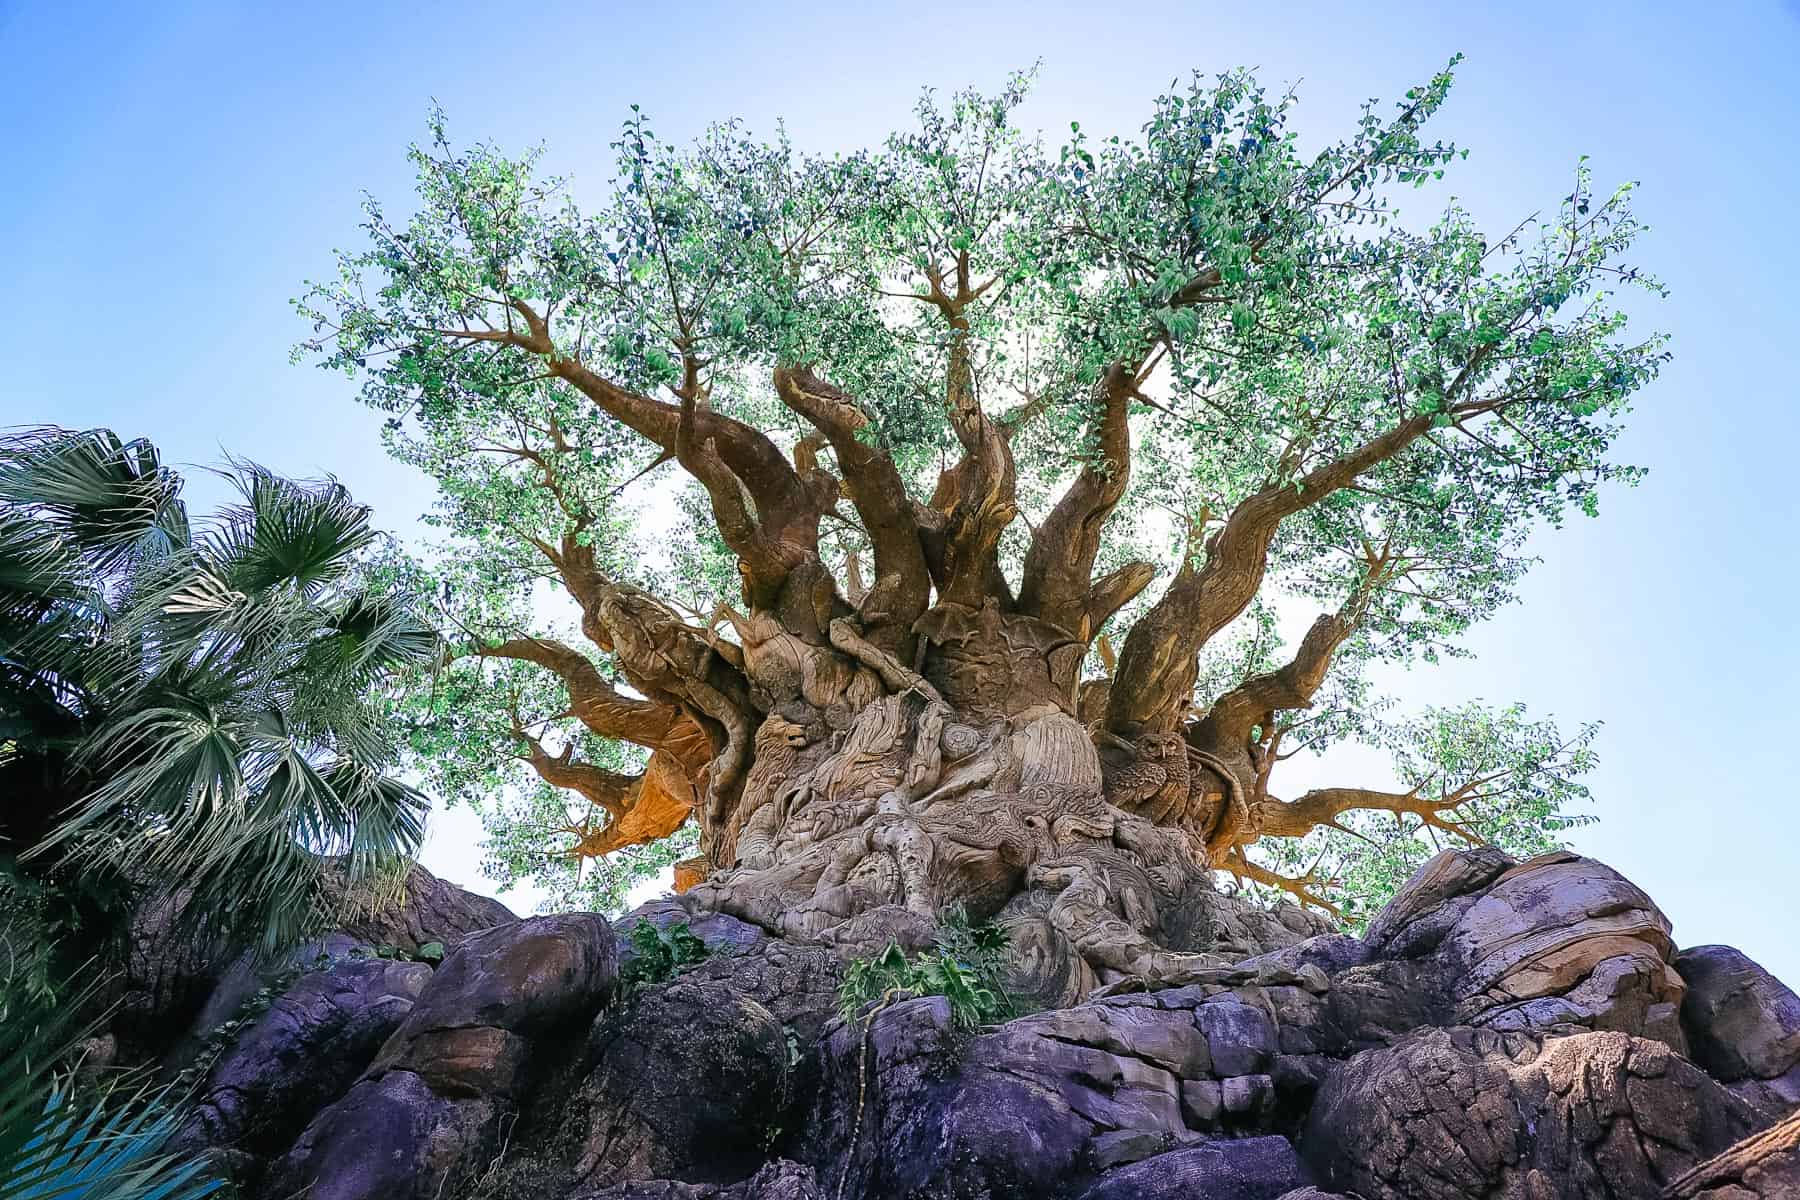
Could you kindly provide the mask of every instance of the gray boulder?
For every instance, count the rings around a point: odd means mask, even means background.
[[[1776,1113],[1800,1103],[1800,997],[1735,948],[1710,944],[1685,950],[1674,961],[1688,988],[1680,1011],[1694,1060],[1717,1078]]]
[[[271,1173],[268,1195],[304,1193],[314,1200],[410,1200],[443,1195],[494,1157],[501,1125],[517,1115],[520,1098],[555,1043],[576,1037],[614,988],[617,965],[612,928],[598,915],[537,917],[470,935],[433,975],[408,1015],[348,1094],[321,1111]]]

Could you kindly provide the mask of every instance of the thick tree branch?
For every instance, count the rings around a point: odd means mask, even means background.
[[[1240,847],[1234,847],[1220,862],[1220,866],[1237,877],[1287,892],[1303,905],[1312,905],[1331,915],[1334,919],[1342,920],[1343,914],[1339,908],[1323,898],[1317,888],[1330,886],[1336,881],[1319,877],[1316,873],[1316,866],[1298,877],[1285,876],[1252,862]]]
[[[631,698],[618,691],[585,655],[561,642],[540,638],[521,638],[474,649],[478,656],[530,662],[554,672],[563,682],[569,698],[569,712],[595,735],[672,753],[691,777],[698,777],[712,755],[704,734],[678,705]]]
[[[695,791],[688,779],[664,755],[653,755],[643,774],[633,778],[627,803],[619,813],[608,813],[609,820],[597,825],[590,816],[559,831],[573,834],[578,840],[566,853],[574,857],[600,857],[626,847],[650,843],[670,836],[691,818],[695,802]]]
[[[608,414],[664,450],[682,457],[682,465],[703,482],[716,505],[725,497],[725,512],[714,511],[729,545],[734,536],[751,549],[745,560],[755,585],[762,587],[783,556],[770,548],[793,543],[803,552],[815,549],[820,500],[815,482],[803,479],[776,444],[756,428],[701,406],[697,360],[684,352],[684,378],[676,391],[682,402],[675,405],[622,388],[589,369],[578,356],[558,349],[546,318],[521,298],[507,297],[507,307],[524,321],[527,330],[521,333],[510,325],[504,330],[433,330],[448,338],[502,343],[543,359],[549,374],[570,384]],[[758,544],[746,530],[746,513],[764,533],[765,544]],[[741,486],[726,486],[727,472]]]
[[[1008,436],[983,410],[976,390],[970,341],[972,329],[966,310],[981,294],[969,285],[969,255],[966,250],[957,255],[955,292],[946,291],[946,278],[928,266],[932,301],[944,315],[951,331],[946,378],[945,404],[949,422],[964,452],[960,462],[941,475],[930,505],[945,515],[939,600],[978,608],[993,595],[991,584],[998,571],[998,545],[1005,528],[1017,517],[1015,465]]]
[[[1275,712],[1307,708],[1327,677],[1336,652],[1360,624],[1374,593],[1390,578],[1400,561],[1389,546],[1364,545],[1364,575],[1336,613],[1320,615],[1304,636],[1292,659],[1280,668],[1251,677],[1217,699],[1191,736],[1195,743],[1233,751],[1247,747],[1257,726],[1268,730]]]
[[[1084,631],[1079,628],[1089,609],[1090,579],[1106,521],[1125,493],[1130,474],[1129,404],[1138,384],[1127,366],[1115,363],[1097,389],[1099,415],[1096,444],[1079,474],[1036,530],[1027,551],[1018,601],[1020,609],[1082,637],[1090,637],[1095,625]]]
[[[829,442],[874,553],[875,582],[857,602],[866,635],[877,645],[904,656],[911,626],[928,604],[931,581],[911,503],[897,467],[887,453],[858,436],[870,420],[843,392],[815,376],[808,367],[778,368],[775,373],[776,390],[785,405],[807,419]]]
[[[1475,845],[1483,844],[1482,838],[1445,815],[1469,800],[1492,779],[1486,777],[1470,782],[1433,800],[1422,795],[1422,787],[1399,793],[1359,788],[1327,788],[1311,790],[1292,802],[1266,798],[1258,803],[1253,826],[1261,836],[1302,837],[1316,827],[1336,824],[1337,818],[1352,810],[1369,810],[1416,816],[1424,824],[1449,832]]]
[[[1126,737],[1145,731],[1172,729],[1190,702],[1197,671],[1197,654],[1206,642],[1247,607],[1263,582],[1269,548],[1283,520],[1353,482],[1361,473],[1403,451],[1432,427],[1430,415],[1416,414],[1292,482],[1274,482],[1241,502],[1207,543],[1204,566],[1194,570],[1190,556],[1163,597],[1131,631],[1121,652],[1120,669],[1109,699],[1108,727]]]
[[[1083,599],[1082,620],[1084,626],[1075,631],[1077,635],[1092,638],[1116,612],[1137,597],[1155,577],[1156,570],[1153,564],[1142,561],[1133,561],[1094,581]]]

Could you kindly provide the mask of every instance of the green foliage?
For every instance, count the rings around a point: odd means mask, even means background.
[[[1266,839],[1255,846],[1257,860],[1289,876],[1311,872],[1334,895],[1350,928],[1360,929],[1425,861],[1441,850],[1480,841],[1522,858],[1567,848],[1563,834],[1595,820],[1591,815],[1572,810],[1592,799],[1582,779],[1598,762],[1592,746],[1599,725],[1590,723],[1565,736],[1553,721],[1531,719],[1522,705],[1498,709],[1472,704],[1451,708],[1433,708],[1416,717],[1389,723],[1365,718],[1365,733],[1390,751],[1401,786],[1429,800],[1465,793],[1461,803],[1437,825],[1415,815],[1354,809],[1302,839]]]
[[[1384,110],[1372,102],[1303,152],[1295,95],[1272,93],[1246,70],[1174,80],[1134,132],[1096,133],[1073,121],[1060,144],[1029,135],[1016,120],[1032,79],[1012,76],[995,94],[924,95],[908,127],[856,153],[815,154],[725,121],[685,148],[662,141],[635,107],[618,131],[614,183],[584,210],[536,152],[452,144],[441,112],[409,155],[418,183],[404,220],[370,199],[365,239],[296,302],[314,332],[295,352],[358,381],[364,401],[386,414],[390,452],[438,480],[445,551],[431,588],[472,641],[569,625],[540,548],[573,536],[611,579],[641,586],[698,618],[737,596],[739,578],[696,484],[505,333],[519,330],[516,301],[545,316],[555,353],[618,388],[663,397],[686,356],[704,362],[708,404],[791,447],[813,430],[772,395],[774,366],[812,363],[870,419],[860,435],[890,453],[915,498],[925,498],[957,445],[941,398],[952,347],[965,349],[989,415],[1011,421],[1021,520],[1002,539],[1002,567],[1016,587],[1025,542],[1095,439],[1093,384],[1110,364],[1151,359],[1132,418],[1130,487],[1109,519],[1097,571],[1148,558],[1168,577],[1183,563],[1183,525],[1222,516],[1265,488],[1300,488],[1308,470],[1370,443],[1413,413],[1430,417],[1431,431],[1283,523],[1271,547],[1263,601],[1204,651],[1197,704],[1283,659],[1279,600],[1335,611],[1369,582],[1366,547],[1393,547],[1397,567],[1361,600],[1360,628],[1334,665],[1340,694],[1359,693],[1362,712],[1338,723],[1339,740],[1361,740],[1379,698],[1360,683],[1368,666],[1457,655],[1464,632],[1514,600],[1532,530],[1596,511],[1600,488],[1641,477],[1611,454],[1632,400],[1667,361],[1663,337],[1629,335],[1619,292],[1661,287],[1627,258],[1641,232],[1629,185],[1600,187],[1585,159],[1543,214],[1490,234],[1442,187],[1468,152],[1428,132],[1451,94],[1453,61]],[[516,841],[571,822],[503,755],[515,715],[582,759],[610,767],[633,762],[569,721],[557,687],[518,665],[462,660],[412,730],[412,753],[483,810],[510,875],[571,871],[552,851],[530,860]],[[987,287],[956,330],[924,299],[947,269]],[[870,544],[850,515],[820,542],[834,570]],[[1114,620],[1123,625],[1156,597],[1154,588]],[[491,798],[510,790],[533,795],[508,810]]]
[[[960,908],[946,913],[935,936],[933,950],[909,956],[896,942],[871,958],[850,961],[839,989],[840,1014],[848,1023],[872,1003],[942,995],[949,1001],[953,1022],[960,1028],[971,1029],[1019,1016],[1017,1003],[1004,988],[1004,958],[1008,942],[1003,929],[991,924],[971,924]]]
[[[704,942],[692,932],[686,922],[674,923],[665,930],[646,920],[639,920],[628,935],[631,953],[621,966],[620,976],[623,993],[629,997],[646,988],[670,981],[683,969],[703,961],[711,954]]]
[[[76,1200],[93,1197],[109,1200],[195,1200],[218,1192],[226,1184],[212,1177],[204,1161],[170,1154],[166,1148],[186,1115],[171,1088],[126,1084],[80,1083],[66,1067],[82,1034],[69,1015],[92,997],[92,987],[54,1010],[34,1001],[20,977],[43,973],[43,948],[0,960],[0,1195],[11,1200]]]
[[[125,442],[106,429],[79,433],[46,427],[0,439],[0,701],[0,774],[6,875],[32,877],[64,898],[93,888],[177,884],[190,892],[183,920],[217,933],[258,939],[266,950],[297,938],[324,918],[320,880],[328,857],[339,857],[352,882],[377,874],[420,843],[424,797],[387,773],[397,761],[375,698],[399,667],[428,660],[436,637],[413,617],[407,597],[370,578],[363,567],[376,536],[362,507],[336,482],[299,483],[239,461],[222,471],[241,499],[194,529],[180,498],[181,481],[147,441]]]

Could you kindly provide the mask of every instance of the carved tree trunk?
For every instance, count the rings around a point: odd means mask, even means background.
[[[923,945],[945,907],[960,904],[974,920],[998,919],[1013,935],[1017,989],[1046,1003],[1065,1003],[1108,981],[1129,976],[1171,981],[1209,965],[1207,837],[1241,786],[1193,760],[1179,733],[1130,744],[1111,739],[1104,761],[1094,734],[1074,713],[1073,692],[1083,644],[1037,619],[945,603],[920,620],[921,671],[917,673],[860,639],[846,620],[833,623],[830,647],[810,646],[765,618],[735,618],[757,707],[763,711],[740,795],[723,820],[702,820],[702,846],[713,870],[687,894],[696,909],[729,913],[781,934],[826,942],[852,953],[872,953],[892,940]]]

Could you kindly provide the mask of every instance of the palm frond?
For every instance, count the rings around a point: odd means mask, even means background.
[[[288,583],[310,595],[343,578],[354,564],[356,555],[377,537],[369,523],[370,509],[356,502],[335,478],[309,483],[285,479],[257,465],[235,461],[227,474],[243,496],[245,503],[225,509],[219,524],[208,539],[223,576],[231,587],[254,593]]]
[[[134,556],[187,543],[187,518],[179,497],[181,477],[162,465],[157,449],[147,441],[124,442],[109,430],[72,431],[54,427],[39,427],[0,437],[0,507],[31,510],[103,572],[113,570]]]

